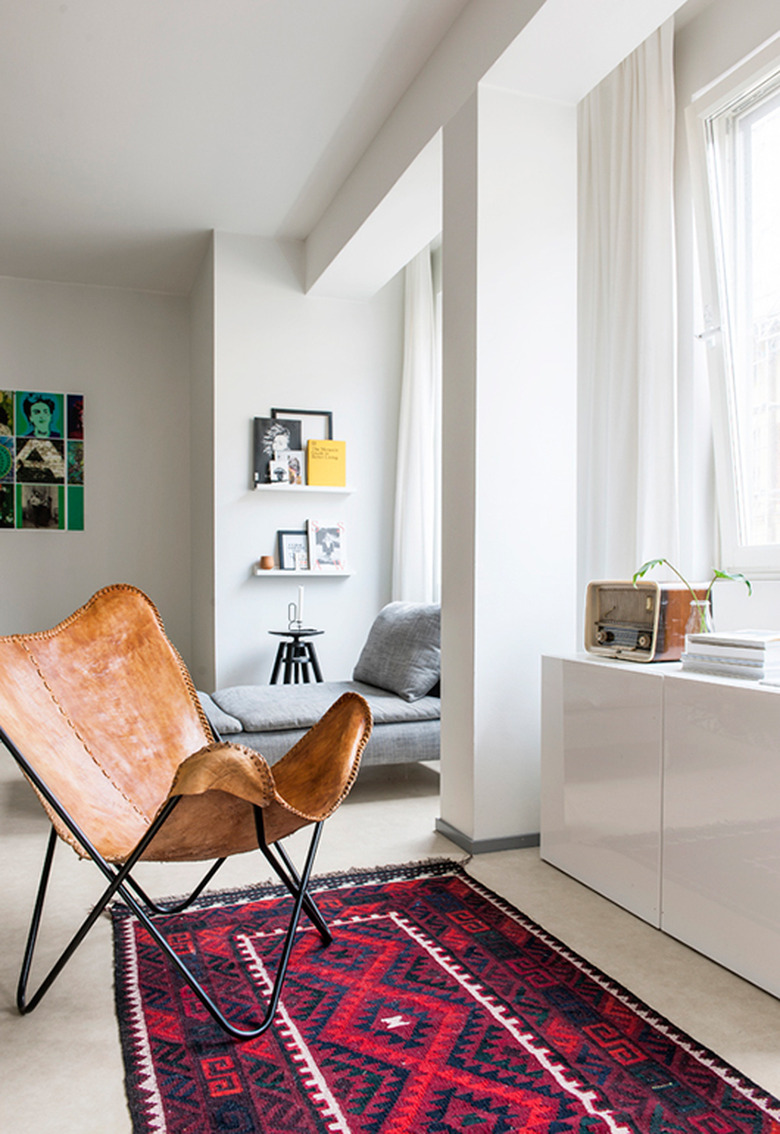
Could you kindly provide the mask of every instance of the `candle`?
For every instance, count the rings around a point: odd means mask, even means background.
[[[303,609],[304,587],[299,585],[298,590],[297,619],[298,621],[303,626]]]

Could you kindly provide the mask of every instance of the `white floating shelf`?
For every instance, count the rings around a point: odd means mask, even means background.
[[[267,484],[258,484],[253,486],[255,491],[264,491],[281,494],[302,493],[314,493],[347,494],[354,492],[354,488],[350,486],[325,486],[303,485]]]
[[[301,577],[305,576],[309,577],[324,578],[343,578],[353,575],[353,571],[349,570],[329,571],[299,570],[274,568],[270,569],[262,569],[256,562],[252,567],[252,573],[256,576],[272,576],[276,577],[283,576],[288,578]]]

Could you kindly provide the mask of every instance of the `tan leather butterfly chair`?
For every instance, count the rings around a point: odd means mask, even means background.
[[[53,823],[16,994],[20,1013],[33,1010],[108,902],[118,893],[149,931],[214,1018],[236,1039],[258,1035],[270,1025],[277,1006],[302,908],[328,944],[332,938],[307,889],[323,821],[334,812],[352,787],[371,728],[370,710],[361,696],[347,692],[272,769],[258,753],[239,745],[222,743],[214,736],[185,665],[166,636],[157,609],[143,593],[127,584],[105,587],[73,615],[50,631],[0,638],[0,738],[32,784]],[[179,912],[194,900],[227,856],[259,847],[293,897],[293,908],[271,998],[260,1022],[247,1028],[228,1021],[171,948],[150,915]],[[91,858],[109,881],[106,890],[30,1000],[26,991],[57,835],[80,855]],[[189,899],[169,907],[156,906],[132,877],[131,870],[139,860],[186,861],[217,859]],[[304,867],[299,875],[279,840],[310,823],[314,828]]]

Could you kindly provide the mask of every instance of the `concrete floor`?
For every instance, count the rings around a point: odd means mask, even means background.
[[[20,1019],[13,1006],[18,969],[48,828],[44,813],[4,752],[0,756],[0,992],[0,1132],[10,1134],[129,1134],[131,1126],[124,1095],[122,1063],[113,1003],[111,927],[108,918],[101,918],[34,1014]],[[773,1094],[780,1097],[780,1002],[630,915],[540,860],[537,849],[481,855],[469,862],[468,871],[683,1029]],[[326,826],[317,865],[317,873],[440,857],[466,858],[462,851],[433,830],[438,811],[438,774],[431,766],[364,769],[347,802]],[[101,890],[98,872],[61,845],[56,860],[51,902],[42,930],[41,967]],[[163,895],[185,892],[193,867],[145,865],[142,874],[152,893]],[[270,876],[259,854],[236,857],[225,866],[214,884],[224,888]]]

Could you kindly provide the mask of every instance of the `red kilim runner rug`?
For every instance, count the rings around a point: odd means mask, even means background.
[[[116,992],[129,1102],[136,1134],[316,1134],[465,1134],[646,1132],[650,1134],[765,1134],[780,1132],[780,1103],[693,1041],[502,900],[476,883],[454,862],[433,863],[318,878],[312,888],[336,939],[326,949],[304,918],[275,1024],[257,1040],[237,1043],[226,1037],[172,972],[155,945],[123,907],[115,907]],[[237,1022],[247,1022],[274,974],[280,931],[291,900],[268,886],[244,893],[215,894],[184,914],[161,919],[173,947],[201,974],[208,971],[212,994]]]

